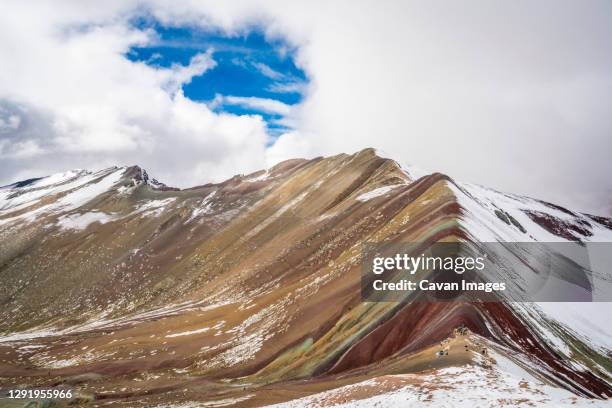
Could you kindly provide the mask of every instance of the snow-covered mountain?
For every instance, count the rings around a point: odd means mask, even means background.
[[[540,405],[601,404],[612,395],[612,311],[607,303],[460,302],[363,302],[359,291],[363,243],[436,242],[451,237],[478,245],[483,242],[564,242],[582,246],[597,242],[612,242],[612,219],[579,213],[546,202],[460,182],[439,173],[418,172],[367,149],[352,155],[287,161],[265,171],[234,177],[224,182],[180,190],[160,184],[139,167],[115,167],[95,172],[79,170],[19,182],[0,188],[0,370],[2,386],[76,386],[83,403],[119,402],[128,406],[258,406],[282,402],[293,406],[401,404],[446,404],[510,401]],[[612,273],[604,269],[602,279],[611,281]]]

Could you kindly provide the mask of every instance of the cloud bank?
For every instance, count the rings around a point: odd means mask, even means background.
[[[612,118],[612,4],[605,1],[551,1],[529,2],[485,1],[457,2],[288,2],[266,0],[246,2],[105,2],[94,10],[81,2],[42,2],[35,7],[8,2],[0,19],[0,155],[3,181],[74,167],[99,167],[112,164],[140,163],[159,179],[180,186],[201,183],[260,168],[284,158],[350,152],[369,146],[383,149],[404,162],[447,173],[459,179],[554,201],[577,209],[605,214],[611,212],[612,182]],[[258,25],[271,37],[283,37],[298,48],[297,61],[310,78],[302,104],[291,108],[255,99],[234,99],[225,102],[261,107],[284,113],[293,130],[272,142],[261,117],[214,113],[207,105],[184,98],[179,87],[214,66],[214,54],[201,54],[187,66],[159,69],[126,60],[123,54],[133,45],[146,44],[156,34],[130,27],[130,18],[140,13],[150,14],[163,23],[219,28],[230,34]],[[260,65],[262,74],[276,75]]]
[[[205,104],[196,102],[184,97],[181,87],[216,66],[211,51],[196,54],[187,65],[174,64],[167,68],[153,67],[140,62],[129,61],[125,55],[132,46],[144,45],[155,40],[155,32],[131,28],[129,18],[137,9],[106,6],[108,10],[79,9],[78,3],[57,8],[50,2],[39,9],[15,3],[1,18],[0,60],[7,62],[0,69],[0,155],[3,182],[73,168],[96,168],[118,164],[140,164],[161,179],[171,184],[186,186],[225,178],[237,170],[263,168],[267,136],[264,122],[258,116],[241,116],[215,113]]]

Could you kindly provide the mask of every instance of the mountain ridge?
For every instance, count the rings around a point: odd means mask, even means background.
[[[0,189],[19,188],[26,187],[32,183],[42,180],[71,173],[76,173],[83,172],[87,174],[93,174],[108,171],[112,169],[124,169],[128,172],[132,172],[134,180],[139,181],[143,181],[153,187],[158,189],[178,191],[192,190],[205,187],[217,186],[233,182],[239,180],[257,179],[264,174],[268,174],[273,169],[297,162],[302,163],[313,162],[327,158],[323,156],[318,156],[311,159],[299,158],[295,158],[284,160],[274,165],[269,168],[257,170],[247,174],[237,174],[225,180],[217,182],[209,182],[181,188],[167,185],[154,178],[150,178],[148,172],[143,166],[136,164],[120,166],[116,165],[97,170],[83,169],[78,168],[56,173],[50,175],[30,178],[16,181],[0,187]],[[370,153],[376,156],[394,163],[411,178],[415,180],[426,175],[437,173],[447,177],[455,183],[455,179],[448,175],[434,171],[430,172],[410,166],[406,167],[401,164],[395,159],[375,148],[367,147],[353,154],[354,155],[365,153]],[[596,219],[599,218],[601,223],[610,223],[612,217],[584,212],[572,211],[560,205],[534,197],[526,195],[506,192],[475,183],[461,183],[481,187],[503,194],[507,194],[537,201],[549,206],[570,214],[577,213]],[[352,156],[350,154],[342,153],[335,156],[328,157]]]
[[[313,381],[313,391],[335,388],[339,383],[388,374],[479,363],[472,350],[478,342],[490,341],[499,353],[546,383],[586,397],[610,397],[610,344],[597,340],[593,332],[576,332],[559,321],[558,308],[545,312],[535,305],[412,302],[368,305],[360,297],[361,246],[366,242],[435,242],[446,239],[463,239],[477,242],[611,242],[612,230],[606,222],[541,201],[458,182],[440,173],[414,177],[393,160],[379,157],[373,149],[311,160],[295,159],[243,176],[182,190],[152,186],[140,167],[111,168],[50,184],[43,177],[13,191],[0,189],[0,277],[7,283],[0,291],[0,357],[0,377],[41,382],[50,369],[56,382],[91,373],[103,376],[86,384],[85,391],[107,386],[109,395],[94,390],[94,397],[123,399],[134,405],[147,394],[147,403],[167,401],[155,380],[132,374],[135,367],[190,390],[184,398],[203,398],[198,391],[204,386],[211,397],[227,394],[253,405],[286,401],[297,380]],[[467,351],[449,359],[424,358],[439,342],[464,340],[457,327],[468,328]],[[266,384],[274,384],[275,397],[265,396]],[[225,387],[225,382],[247,388],[242,392]],[[126,386],[148,390],[121,394]]]

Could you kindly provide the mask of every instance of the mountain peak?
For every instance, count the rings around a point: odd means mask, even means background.
[[[170,187],[165,184],[160,182],[154,178],[150,177],[145,169],[137,165],[134,165],[127,167],[125,172],[124,177],[132,180],[132,182],[135,186],[143,184],[147,185],[156,190],[173,191],[178,191],[178,188]]]
[[[217,183],[180,190],[161,187],[140,166],[113,167],[96,172],[73,171],[31,181],[20,187],[0,190],[0,270],[3,280],[0,301],[0,344],[15,356],[0,363],[21,374],[20,384],[64,381],[93,372],[109,373],[95,382],[97,388],[138,383],[143,395],[158,395],[157,376],[166,376],[195,398],[203,398],[198,377],[224,379],[215,385],[226,398],[246,386],[256,406],[270,402],[257,385],[272,387],[298,380],[356,379],[391,374],[399,367],[444,367],[450,360],[474,367],[493,363],[480,353],[483,346],[510,362],[539,361],[525,367],[534,376],[583,396],[612,395],[612,390],[599,366],[609,353],[597,336],[574,337],[568,328],[555,321],[534,305],[497,302],[468,303],[403,301],[372,304],[361,302],[360,281],[364,261],[363,248],[372,243],[396,244],[418,242],[426,246],[442,241],[518,243],[559,242],[582,246],[592,242],[612,241],[612,221],[591,217],[530,198],[508,194],[454,180],[437,172],[417,178],[394,161],[369,148],[351,155],[285,161],[269,169]],[[440,344],[455,343],[452,358],[438,357]],[[151,371],[151,377],[133,374],[136,363]],[[33,366],[45,376],[29,374]],[[477,354],[468,349],[478,343]],[[586,328],[588,335],[599,332]]]

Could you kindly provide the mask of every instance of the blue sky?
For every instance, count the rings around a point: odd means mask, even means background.
[[[487,1],[487,7],[451,2],[436,8],[425,2],[388,1],[382,8],[377,2],[337,3],[310,1],[288,6],[286,2],[259,0],[245,2],[124,0],[101,2],[94,8],[81,1],[60,6],[56,0],[41,0],[36,8],[23,1],[3,2],[0,26],[8,35],[0,36],[0,184],[71,169],[140,164],[159,180],[176,187],[188,187],[262,169],[289,158],[325,156],[372,147],[388,152],[400,161],[501,190],[537,197],[575,209],[598,214],[612,214],[611,120],[612,98],[612,2],[594,2],[589,6],[566,0],[556,1],[553,14],[549,2]],[[272,40],[261,33],[274,33]]]
[[[186,97],[199,102],[207,102],[217,112],[226,112],[239,115],[248,114],[259,114],[267,123],[269,133],[274,138],[289,130],[281,121],[285,114],[282,109],[274,111],[244,103],[244,98],[258,98],[277,101],[290,107],[302,101],[304,89],[308,79],[304,71],[295,64],[295,50],[285,41],[278,39],[270,40],[256,27],[237,35],[230,35],[218,30],[205,31],[200,28],[188,27],[169,27],[150,20],[137,20],[132,24],[141,29],[146,28],[154,30],[159,38],[151,44],[144,47],[132,47],[126,56],[131,60],[143,62],[149,65],[159,67],[169,67],[174,64],[187,65],[194,55],[212,49],[216,66],[191,80],[191,82],[183,86],[183,92]]]

